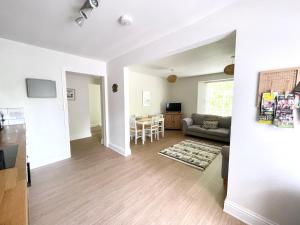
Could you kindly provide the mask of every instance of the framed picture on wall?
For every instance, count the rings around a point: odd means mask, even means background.
[[[75,101],[75,89],[67,88],[67,100]]]
[[[149,91],[143,91],[143,106],[151,106],[151,92]]]

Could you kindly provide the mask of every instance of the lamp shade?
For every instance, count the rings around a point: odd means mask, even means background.
[[[227,65],[224,69],[224,73],[228,75],[234,75],[234,70],[235,64],[231,64]]]
[[[168,82],[173,83],[175,83],[177,79],[177,76],[175,75],[169,75],[167,78]]]

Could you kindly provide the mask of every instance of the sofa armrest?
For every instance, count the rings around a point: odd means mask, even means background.
[[[184,118],[182,122],[183,122],[183,124],[182,128],[184,133],[186,132],[187,128],[193,124],[193,120],[190,118]]]
[[[221,174],[223,179],[227,179],[228,177],[228,167],[229,161],[230,147],[228,146],[223,146],[221,151],[222,155],[222,169]]]

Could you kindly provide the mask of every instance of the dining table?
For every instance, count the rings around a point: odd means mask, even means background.
[[[142,127],[142,144],[144,144],[145,140],[145,126],[150,125],[151,125],[152,119],[152,117],[141,117],[143,118],[138,118],[136,119],[136,123],[137,125],[141,125]],[[161,123],[162,137],[164,137],[164,119],[165,118],[161,117],[159,119],[160,125]]]

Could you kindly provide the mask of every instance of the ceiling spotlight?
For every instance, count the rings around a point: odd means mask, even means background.
[[[99,4],[98,0],[87,0],[82,7],[82,9],[87,8],[96,8],[100,5]]]
[[[83,26],[84,22],[84,20],[88,19],[93,9],[98,7],[99,5],[99,4],[98,0],[86,0],[86,1],[79,11],[81,16],[75,19],[75,21],[80,27]]]
[[[90,15],[93,9],[94,8],[83,8],[80,10],[80,15],[81,13],[82,17],[84,17],[84,19],[88,19],[88,18]]]
[[[132,24],[133,20],[131,16],[127,15],[121,15],[123,16],[119,17],[118,21],[120,25],[127,26]]]
[[[94,8],[97,8],[99,5],[98,0],[87,0],[83,6],[82,6],[80,10],[80,14],[86,19],[88,18]]]
[[[75,21],[81,28],[83,26],[84,22],[84,18],[83,17],[79,17],[75,19]]]

